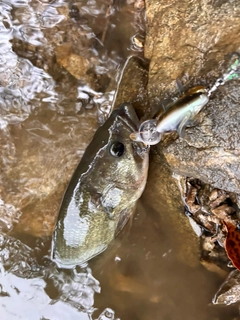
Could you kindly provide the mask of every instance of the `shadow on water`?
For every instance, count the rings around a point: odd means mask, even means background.
[[[137,34],[140,38],[144,36],[144,11],[133,3],[102,1],[55,1],[49,2],[3,0],[0,4],[1,19],[0,24],[0,153],[0,319],[4,320],[109,319],[143,320],[152,319],[232,319],[236,314],[235,310],[210,306],[210,302],[221,281],[216,275],[208,273],[200,266],[194,269],[178,261],[176,254],[179,245],[171,232],[171,226],[163,225],[159,220],[159,216],[167,212],[154,212],[149,203],[139,203],[134,217],[108,250],[91,261],[88,266],[70,271],[58,269],[49,259],[50,240],[62,195],[72,173],[97,127],[102,115],[101,105],[111,105],[116,85],[121,75],[121,65],[132,54],[142,55],[142,49],[134,44],[133,37]],[[71,63],[67,64],[63,52],[67,47],[70,61],[82,61],[81,69],[88,65],[82,79],[77,77],[81,72],[75,73]],[[59,47],[64,49],[59,53]]]

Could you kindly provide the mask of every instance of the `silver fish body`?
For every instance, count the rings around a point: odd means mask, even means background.
[[[108,119],[96,132],[91,142],[87,148],[69,184],[62,201],[57,222],[53,236],[51,258],[57,263],[59,267],[68,268],[83,264],[106,249],[109,244],[123,227],[133,212],[136,202],[141,195],[145,187],[148,170],[148,154],[149,150],[143,143],[132,141],[129,137],[131,132],[138,130],[139,124],[138,118],[132,106],[128,104],[124,104],[118,109],[114,110]]]
[[[192,120],[197,113],[208,103],[209,99],[207,92],[203,88],[202,90],[194,92],[193,93],[184,95],[184,96],[176,101],[167,111],[163,113],[157,118],[156,127],[157,132],[162,133],[170,131],[178,130],[180,135],[182,130],[184,126],[188,124],[189,120]]]

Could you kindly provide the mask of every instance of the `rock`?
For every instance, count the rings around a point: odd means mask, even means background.
[[[175,244],[178,248],[176,254],[178,259],[182,262],[190,266],[195,267],[199,265],[200,251],[200,241],[190,225],[187,217],[184,213],[184,208],[179,189],[177,180],[172,177],[171,171],[164,157],[160,152],[153,149],[151,153],[149,173],[147,185],[142,198],[145,203],[149,205],[148,211],[150,211],[158,217],[159,232],[162,232],[168,229],[171,234]]]
[[[227,274],[228,273],[216,264],[212,262],[210,262],[206,260],[201,260],[201,264],[209,271],[217,274],[222,278],[225,278]]]
[[[172,0],[168,0],[160,5],[158,0],[151,1],[147,0],[146,5],[147,29],[144,54],[146,58],[151,60],[149,75],[149,82],[148,86],[151,100],[169,91],[174,89],[174,85],[175,79],[187,74],[189,78],[198,76],[198,82],[201,76],[206,76],[206,73],[217,67],[218,63],[225,54],[235,51],[239,48],[240,42],[238,36],[240,29],[240,23],[239,18],[240,8],[237,2],[233,3],[227,2],[201,0],[192,2],[186,1],[177,2]]]
[[[76,79],[81,80],[84,82],[88,82],[90,79],[88,75],[87,74],[88,69],[90,68],[90,64],[88,60],[84,57],[73,53],[71,48],[71,44],[69,43],[65,43],[65,44],[58,46],[55,51],[56,55],[57,62],[76,78]]]
[[[140,117],[144,115],[148,107],[147,83],[148,79],[148,66],[147,62],[142,59],[133,56],[128,60],[124,69],[122,77],[116,93],[116,97],[114,105],[114,109],[116,107],[124,101],[130,102],[134,107]]]
[[[235,84],[231,83],[226,87],[232,94],[236,93],[235,101],[225,95],[218,93],[205,109],[200,113],[206,118],[194,127],[186,129],[186,139],[165,139],[159,146],[163,151],[166,158],[173,171],[181,175],[195,177],[219,189],[223,189],[230,192],[240,193],[240,180],[239,167],[240,145],[240,133],[238,129],[239,124],[240,96],[236,89]]]
[[[189,3],[188,1],[175,2],[170,0],[160,5],[158,1],[150,1],[146,0],[147,32],[144,50],[146,58],[150,59],[148,90],[153,115],[165,96],[176,96],[175,79],[179,78],[188,87],[199,85],[213,84],[226,70],[226,55],[234,51],[239,51],[240,45],[240,39],[236,37],[240,30],[240,22],[239,18],[240,10],[238,3],[214,1],[209,2],[204,0]],[[176,133],[165,136],[159,146],[172,170],[179,175],[195,177],[218,188],[233,192],[240,193],[240,175],[239,167],[240,145],[240,133],[238,129],[240,118],[240,94],[238,81],[231,81],[212,95],[210,101],[197,118],[197,125],[186,130],[186,139],[180,139]]]
[[[87,110],[80,114],[74,113],[65,116],[59,115],[54,115],[53,111],[48,109],[38,113],[38,121],[34,121],[34,116],[32,115],[20,126],[16,126],[10,129],[12,136],[7,136],[10,142],[15,142],[15,147],[14,162],[10,165],[3,163],[2,167],[3,171],[0,178],[1,186],[1,198],[4,203],[0,206],[0,221],[5,225],[0,224],[0,229],[5,230],[6,224],[10,230],[14,222],[14,231],[20,234],[25,233],[30,234],[35,237],[48,236],[52,234],[57,217],[59,204],[63,195],[64,191],[75,168],[92,137],[97,126],[96,110]],[[11,218],[6,221],[5,211],[14,213]],[[54,124],[50,121],[54,116],[55,118]],[[11,204],[11,212],[10,209],[9,204]],[[16,137],[17,141],[12,138]]]
[[[229,275],[226,280],[222,285],[219,290],[214,297],[212,302],[215,304],[222,304],[229,305],[240,301],[240,274],[239,270],[233,270]]]
[[[99,108],[99,115],[98,117],[102,123],[107,119],[111,111],[119,106],[122,102],[126,101],[132,104],[136,111],[139,118],[143,117],[149,107],[148,100],[147,88],[148,74],[148,64],[145,60],[140,58],[136,56],[131,56],[125,63],[122,70],[120,82],[116,83],[116,80],[111,80],[106,90],[109,94],[109,99],[102,102]]]

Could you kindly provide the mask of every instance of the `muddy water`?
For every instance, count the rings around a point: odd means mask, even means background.
[[[71,271],[58,270],[49,258],[50,240],[62,195],[73,171],[98,125],[104,118],[114,100],[114,90],[121,76],[122,65],[131,54],[142,55],[142,49],[134,44],[133,37],[137,34],[140,39],[144,36],[143,15],[140,1],[134,5],[121,2],[101,1],[18,1],[0,1],[0,106],[0,246],[0,320],[81,319],[124,319],[128,320],[167,319],[233,319],[237,314],[236,309],[220,308],[210,305],[211,299],[222,280],[200,267],[193,269],[177,261],[176,254],[179,246],[176,242],[169,226],[161,225],[157,216],[152,213],[148,203],[140,201],[134,218],[107,251],[90,262],[88,266]],[[71,54],[79,55],[89,62],[90,70],[79,79],[62,64],[56,61],[57,47],[71,43]],[[168,213],[159,210],[159,215]]]

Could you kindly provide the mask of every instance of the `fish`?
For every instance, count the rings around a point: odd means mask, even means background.
[[[122,229],[132,215],[137,201],[143,193],[147,181],[149,158],[149,147],[142,143],[132,141],[129,136],[132,131],[139,129],[139,120],[132,105],[124,102],[119,108],[114,110],[104,124],[98,128],[92,140],[88,146],[70,181],[62,200],[56,225],[52,238],[51,259],[61,268],[72,268],[77,265],[81,265],[103,252]]]
[[[183,133],[184,127],[190,124],[194,118],[200,111],[208,102],[209,98],[207,90],[204,86],[196,86],[183,93],[182,96],[172,103],[165,112],[161,112],[156,115],[155,119],[147,120],[142,123],[139,128],[139,132],[133,132],[130,136],[133,141],[141,141],[149,145],[153,145],[158,143],[161,139],[162,133],[173,131],[177,130],[180,137],[183,137]]]

